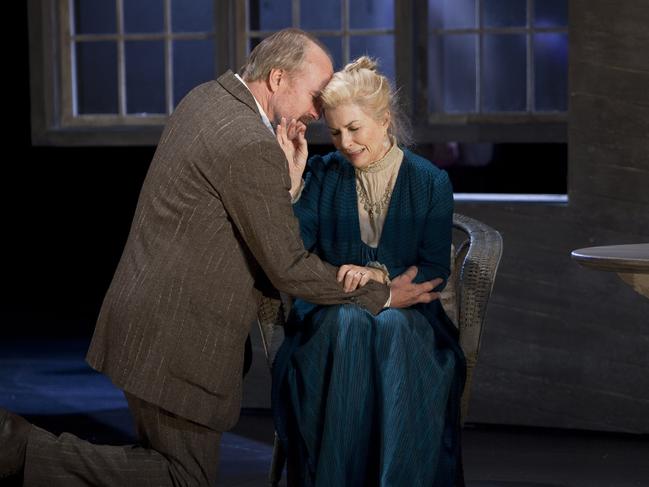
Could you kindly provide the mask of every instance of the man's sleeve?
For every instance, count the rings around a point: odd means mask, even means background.
[[[306,251],[301,240],[298,222],[294,216],[289,193],[290,181],[284,156],[277,144],[270,140],[252,142],[242,148],[226,165],[222,180],[217,182],[217,187],[225,208],[246,244],[274,286],[279,290],[317,304],[355,303],[375,314],[382,309],[389,296],[388,286],[372,282],[351,293],[345,293],[335,277],[337,268],[321,261],[317,256]]]

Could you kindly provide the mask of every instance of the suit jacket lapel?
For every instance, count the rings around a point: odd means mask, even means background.
[[[233,71],[229,70],[217,79],[218,83],[233,96],[239,100],[261,116],[258,111],[256,103],[251,93],[245,85],[235,77]]]

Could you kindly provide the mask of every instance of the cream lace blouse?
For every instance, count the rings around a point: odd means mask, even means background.
[[[362,169],[355,169],[356,179],[356,187],[361,238],[364,243],[371,247],[378,247],[387,212],[397,177],[404,155],[402,151],[393,140],[392,146],[385,156]]]

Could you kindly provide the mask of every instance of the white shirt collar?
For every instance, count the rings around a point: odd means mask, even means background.
[[[275,133],[274,129],[268,117],[263,109],[257,100],[251,92],[250,92],[256,104],[258,109],[261,116],[262,121],[269,129],[274,135]],[[250,91],[250,90],[245,82],[239,75],[235,73],[235,77]]]

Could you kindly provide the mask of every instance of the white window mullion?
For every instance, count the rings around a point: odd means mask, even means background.
[[[475,91],[475,108],[477,113],[483,113],[482,85],[482,72],[483,50],[484,43],[483,36],[484,35],[483,28],[484,24],[483,11],[483,4],[482,0],[476,0],[476,17],[478,24],[476,40],[476,55],[475,60],[476,64],[475,69],[476,80]]]
[[[171,0],[164,0],[164,36],[165,42],[164,47],[165,75],[165,89],[166,109],[167,115],[171,115],[174,109],[173,90],[173,85],[174,81],[173,76],[173,44],[172,25]]]
[[[74,0],[70,0],[63,4],[68,9],[66,13],[68,24],[62,29],[63,37],[64,52],[68,48],[69,58],[68,69],[70,84],[70,104],[63,107],[64,115],[64,119],[68,119],[69,116],[74,117],[78,116],[78,102],[77,73],[76,43],[74,39],[76,32],[74,31],[75,21],[74,15],[75,13],[72,2]],[[64,95],[63,100],[66,100]],[[68,108],[70,111],[68,114]]]
[[[116,0],[117,41],[117,61],[118,83],[118,108],[120,117],[125,117],[127,113],[127,101],[126,80],[125,57],[124,19],[123,0]]]
[[[534,4],[533,0],[527,0],[527,27],[528,31],[526,36],[527,60],[526,69],[527,85],[527,95],[526,104],[528,113],[534,112],[535,97],[534,80],[535,73],[534,68],[534,48],[533,44],[534,40],[533,15],[533,10]]]
[[[292,0],[292,26],[296,28],[300,28],[301,21],[300,16],[301,12],[300,11],[300,0]]]
[[[342,34],[342,65],[344,66],[350,62],[350,42],[349,19],[349,0],[341,0],[341,12]]]

